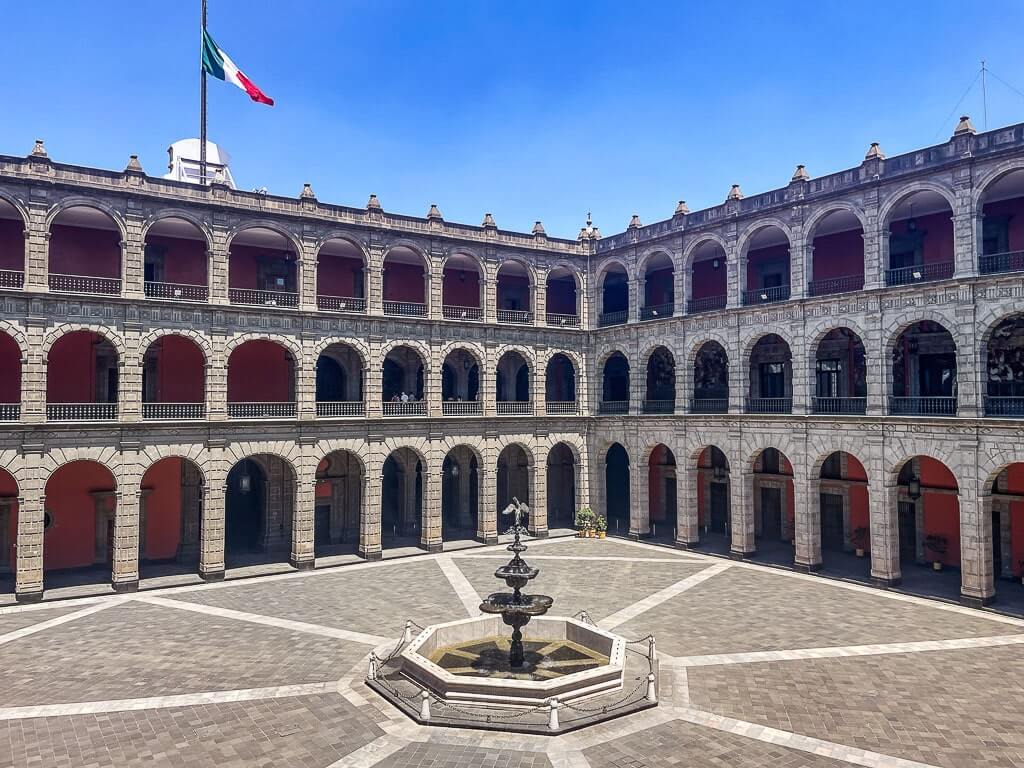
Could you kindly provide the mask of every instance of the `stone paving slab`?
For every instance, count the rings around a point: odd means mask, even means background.
[[[1024,766],[1024,661],[1019,646],[852,658],[690,668],[688,676],[692,706],[720,714],[869,750],[943,766]]]
[[[901,642],[1015,634],[1024,628],[971,615],[895,600],[882,594],[855,591],[816,580],[805,580],[754,569],[733,567],[619,627],[618,631],[630,637],[654,632],[661,650],[677,656]]]
[[[551,768],[551,763],[546,754],[537,752],[527,752],[463,745],[452,745],[428,743],[413,743],[397,751],[376,764],[376,768]]]
[[[555,600],[551,614],[571,616],[581,610],[587,610],[593,620],[597,621],[611,614],[708,567],[704,564],[681,560],[677,563],[643,563],[621,562],[609,563],[582,561],[530,560],[528,551],[526,561],[540,569],[540,575],[524,591],[551,595]],[[503,581],[494,578],[494,571],[501,564],[498,560],[458,558],[454,561],[481,595],[507,589]]]
[[[0,767],[35,766],[42,768],[80,768],[88,766],[203,768],[250,768],[254,766],[327,766],[383,734],[374,722],[336,693],[274,700],[92,715],[83,715],[0,722]]]
[[[530,542],[530,552],[540,555],[563,555],[597,557],[625,557],[645,559],[656,559],[678,557],[676,549],[648,545],[642,546],[635,546],[631,543],[613,538],[600,539],[567,537],[553,542],[536,545],[534,542]],[[529,559],[529,552],[525,557]]]
[[[244,584],[173,594],[174,599],[381,635],[397,637],[408,618],[423,625],[467,617],[466,611],[438,564],[433,559],[351,570],[316,573],[306,577],[262,582],[258,580]]]
[[[87,606],[73,604],[66,607],[47,609],[35,609],[4,614],[0,614],[0,635],[47,621],[76,611]]]
[[[366,652],[366,646],[324,637],[128,601],[51,630],[0,646],[0,694],[4,707],[142,697],[336,680],[346,674]]]
[[[681,768],[685,766],[700,766],[704,768],[838,768],[849,765],[841,761],[785,747],[765,743],[679,721],[672,721],[583,750],[591,768]]]

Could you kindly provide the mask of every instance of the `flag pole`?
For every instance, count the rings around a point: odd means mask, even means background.
[[[207,82],[206,71],[202,61],[202,53],[204,49],[207,17],[207,0],[201,0],[201,59],[200,64],[201,80],[200,135],[200,183],[204,186],[207,182]]]

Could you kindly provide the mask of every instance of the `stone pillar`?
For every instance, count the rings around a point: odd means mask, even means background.
[[[536,282],[531,287],[531,309],[533,313],[534,325],[546,325],[546,284],[547,270],[541,267],[536,270]]]
[[[956,345],[957,385],[957,416],[969,418],[979,418],[983,413],[982,383],[987,373],[987,361],[981,354],[977,337],[978,325],[976,315],[977,302],[972,300],[970,304],[957,306],[954,311],[956,320],[954,328],[949,328]],[[960,289],[973,291],[974,286],[967,286]]]
[[[144,297],[144,257],[145,245],[142,233],[143,223],[141,212],[131,212],[135,204],[130,200],[129,209],[125,216],[126,236],[122,244],[122,296],[133,299],[139,299]]]
[[[215,224],[213,228],[213,240],[209,253],[209,302],[215,304],[228,305],[230,266],[229,233],[223,225],[219,226]]]
[[[530,534],[540,539],[548,536],[549,529],[547,513],[547,462],[535,458],[530,466],[531,484],[530,512],[528,524]]]
[[[807,414],[810,409],[811,384],[812,380],[811,371],[811,366],[806,364],[809,354],[813,356],[813,352],[809,353],[806,347],[806,338],[802,333],[793,338],[795,347],[791,347],[791,382],[792,414]]]
[[[955,182],[955,190],[957,211],[953,217],[954,263],[954,279],[964,279],[978,276],[978,255],[981,249],[975,239],[978,229],[978,219],[973,209],[972,187],[969,179]]]
[[[972,607],[980,607],[991,603],[995,598],[991,512],[991,495],[978,496],[975,481],[962,482],[959,498],[960,515],[961,589],[961,602]]]
[[[493,272],[491,265],[485,264],[484,267],[485,272],[481,278],[483,292],[486,297],[483,308],[484,323],[493,324],[497,322],[497,279]]]
[[[26,349],[22,360],[21,379],[21,422],[26,423],[43,423],[46,419],[46,387],[47,359],[43,352],[43,343],[46,321],[41,319],[36,321],[29,318],[26,323]]]
[[[43,563],[45,498],[43,494],[45,483],[41,466],[42,454],[34,449],[30,451],[26,447],[24,470],[17,478],[19,490],[17,518],[15,570],[15,595],[18,602],[34,602],[42,599],[44,583]]]
[[[739,340],[739,330],[737,326],[732,332],[732,343],[727,351],[728,357],[729,413],[734,414],[743,413],[750,380],[749,365],[749,357],[745,357],[743,346]]]
[[[118,399],[119,419],[124,422],[136,423],[142,420],[142,385],[143,357],[145,350],[139,349],[139,334],[137,330],[126,331],[124,335],[125,341],[125,353],[118,362]]]
[[[636,323],[639,319],[639,306],[641,298],[639,283],[637,279],[631,279],[627,277],[628,306],[627,323]]]
[[[48,255],[50,235],[46,220],[49,203],[45,197],[37,198],[32,195],[26,205],[27,211],[27,220],[25,224],[24,277],[23,291],[28,292],[48,292]]]
[[[201,519],[199,577],[205,581],[216,581],[224,579],[225,563],[224,557],[225,545],[225,498],[228,467],[221,448],[211,446],[212,459],[207,472],[206,483],[203,487],[203,514]]]
[[[677,466],[676,473],[677,503],[677,527],[676,546],[684,549],[696,547],[700,542],[699,526],[698,485],[699,471],[695,463],[687,459],[689,466],[685,467]]]
[[[364,400],[366,417],[372,419],[378,419],[382,418],[383,391],[382,386],[382,368],[384,357],[382,346],[383,337],[372,335],[368,338],[367,367],[364,371]]]
[[[865,290],[873,290],[885,285],[885,270],[887,266],[884,260],[888,255],[887,241],[888,233],[883,231],[883,224],[879,217],[878,192],[877,187],[873,187],[866,190],[864,204],[865,226],[863,231],[864,247],[864,284]]]
[[[301,344],[300,359],[296,361],[295,388],[296,412],[300,421],[313,421],[316,417],[316,358],[314,354],[314,342],[309,339],[302,339]]]
[[[443,456],[439,458],[435,455],[431,455],[423,464],[422,485],[424,498],[422,504],[423,513],[421,527],[420,547],[429,552],[439,552],[443,549],[441,504],[442,480],[441,464]]]
[[[802,233],[794,233],[794,242],[790,248],[790,299],[802,299],[806,297],[809,278],[813,269],[813,245],[806,241]]]
[[[358,552],[359,556],[368,560],[376,560],[382,558],[381,527],[381,492],[384,457],[379,454],[379,446],[374,446],[368,453],[364,470],[361,480],[359,539]]]
[[[898,536],[898,488],[893,477],[890,485],[888,474],[883,481],[869,472],[869,496],[871,580],[874,584],[885,587],[898,585],[901,580],[900,550]]]
[[[730,459],[731,474],[737,478],[738,482],[730,482],[731,527],[732,531],[730,557],[737,559],[742,559],[756,552],[754,511],[753,504],[753,473],[748,461],[740,463]],[[740,471],[735,471],[738,465]]]
[[[317,310],[317,291],[318,251],[315,233],[311,231],[310,233],[304,233],[302,239],[302,251],[296,264],[297,274],[297,282],[299,294],[299,305],[301,310],[308,312]]]
[[[822,565],[821,531],[820,526],[820,480],[815,477],[810,477],[805,474],[807,467],[800,468],[794,465],[795,474],[793,479],[795,519],[794,528],[795,567],[799,570],[810,572],[821,570]]]
[[[441,266],[443,259],[443,253],[431,253],[429,257],[429,274],[426,278],[425,289],[425,299],[428,309],[428,318],[434,320],[440,320],[443,316],[443,272]]]
[[[741,274],[741,269],[745,268],[745,263],[740,264],[740,254],[736,244],[734,240],[730,244],[726,254],[727,280],[727,309],[733,309],[742,306],[742,291],[745,284],[745,279]]]
[[[384,247],[380,243],[371,242],[368,247],[368,254],[366,268],[367,296],[367,314],[374,316],[383,316],[383,281],[384,259]]]
[[[294,504],[292,526],[291,549],[289,563],[298,570],[312,570],[315,566],[315,500],[317,460],[313,453],[312,443],[299,439],[302,444],[302,456],[297,460],[296,473],[296,486],[294,490]]]
[[[478,397],[482,400],[483,413],[484,417],[493,418],[496,414],[496,390],[497,350],[493,344],[487,344],[484,349],[484,358],[479,378],[479,390]]]
[[[471,473],[469,460],[464,464],[460,462],[458,452],[452,454],[453,467],[458,468],[458,476],[454,479],[457,487],[457,510],[460,527],[467,528],[472,526],[471,505]],[[479,503],[477,505],[478,512],[477,533],[479,533]]]
[[[649,475],[647,463],[640,460],[643,451],[632,450],[629,462],[630,490],[630,525],[629,536],[633,539],[639,539],[650,535],[650,517],[648,484],[649,486]]]
[[[531,389],[532,411],[535,416],[546,416],[546,365],[541,362],[546,356],[546,347],[536,347],[535,351],[532,374]]]
[[[122,485],[116,496],[114,515],[114,543],[112,577],[112,586],[115,592],[133,592],[137,590],[139,581],[140,509],[139,478],[134,477],[133,473],[124,472],[121,479]]]
[[[490,447],[483,449],[481,463],[478,467],[478,488],[480,496],[478,507],[478,529],[479,535],[485,543],[496,543],[499,536],[497,518],[496,483],[496,468],[497,456],[495,450]]]

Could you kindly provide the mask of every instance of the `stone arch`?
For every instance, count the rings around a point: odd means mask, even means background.
[[[737,253],[740,254],[741,260],[745,260],[752,238],[760,231],[767,228],[777,228],[784,234],[791,249],[794,243],[794,233],[788,224],[778,217],[766,217],[751,222],[737,238]]]
[[[725,239],[718,234],[713,232],[705,232],[697,235],[687,242],[683,250],[682,257],[682,266],[683,270],[687,271],[691,269],[694,255],[699,248],[706,243],[713,242],[720,246],[728,259],[729,253],[729,245]]]
[[[508,352],[516,352],[520,354],[526,362],[532,379],[536,372],[536,358],[534,352],[531,348],[516,344],[504,344],[495,351],[494,359],[496,365]]]
[[[1024,158],[1013,158],[1004,160],[986,168],[982,171],[975,170],[976,175],[971,193],[971,204],[972,210],[976,215],[981,213],[984,198],[990,186],[1004,177],[1015,171],[1024,170]]]
[[[139,339],[138,348],[138,363],[141,365],[147,351],[153,343],[166,336],[179,336],[190,340],[199,348],[203,355],[206,366],[212,365],[214,354],[211,341],[205,334],[190,328],[186,329],[154,329],[146,333]]]
[[[422,463],[425,472],[429,466],[428,458],[431,454],[429,442],[426,438],[412,438],[388,437],[380,444],[381,454],[384,459],[401,449],[407,449]]]
[[[844,201],[830,201],[813,210],[808,216],[804,223],[804,234],[806,242],[812,243],[815,237],[817,227],[831,214],[840,211],[844,211],[850,213],[857,218],[864,232],[868,231],[868,220],[863,208],[853,203]]]
[[[145,242],[151,228],[160,222],[169,219],[179,219],[187,222],[195,227],[202,236],[207,252],[211,249],[214,242],[214,235],[208,223],[197,216],[184,209],[176,208],[167,208],[154,212],[145,219],[140,236],[140,241]]]
[[[127,229],[122,214],[114,208],[103,202],[92,197],[78,196],[70,196],[60,200],[49,209],[46,215],[45,222],[46,229],[49,233],[55,220],[62,213],[72,208],[84,207],[94,209],[108,216],[116,226],[122,243],[127,240]]]
[[[889,225],[892,211],[909,197],[917,192],[928,191],[934,192],[944,198],[953,214],[958,211],[958,205],[954,194],[950,189],[942,184],[933,181],[921,180],[892,189],[890,197],[881,205],[878,216],[879,227],[883,233]]]
[[[629,282],[635,279],[635,271],[630,269],[630,262],[615,256],[609,256],[604,260],[595,268],[596,282],[596,288],[600,290],[604,286],[604,282],[611,267],[616,266],[621,267],[624,271]]]
[[[425,273],[429,278],[434,272],[434,263],[428,252],[420,245],[413,241],[406,238],[399,238],[388,243],[383,253],[381,261],[382,270],[389,254],[397,248],[405,248],[414,252],[421,260]]]
[[[322,353],[332,346],[339,344],[352,348],[356,352],[360,359],[362,369],[365,371],[368,367],[370,354],[367,345],[361,340],[355,337],[333,336],[329,336],[323,338],[318,341],[312,352],[312,358],[314,361],[318,359]]]
[[[348,438],[334,438],[318,441],[315,446],[314,459],[317,465],[333,453],[344,452],[350,454],[356,458],[361,473],[365,474],[370,457],[370,451],[365,441]]]
[[[532,264],[524,258],[516,255],[510,255],[505,257],[494,265],[494,279],[496,283],[500,270],[505,266],[511,264],[517,264],[523,268],[527,274],[531,291],[537,287],[537,274]]]
[[[225,447],[223,457],[226,462],[226,469],[230,470],[234,465],[246,459],[251,459],[260,455],[266,455],[281,460],[291,471],[297,484],[302,476],[301,472],[302,458],[300,449],[295,443],[287,441],[245,442],[231,443]],[[223,477],[223,482],[227,484],[227,473]]]
[[[381,365],[389,352],[398,347],[403,346],[410,348],[417,352],[421,358],[425,376],[430,371],[432,356],[428,346],[424,343],[416,340],[402,339],[392,339],[382,345],[379,351],[379,358]]]
[[[674,273],[679,270],[679,261],[678,254],[671,249],[663,245],[657,245],[649,247],[643,251],[636,261],[635,271],[637,275],[642,275],[646,274],[647,265],[650,260],[658,255],[665,255],[669,260],[672,266]]]
[[[54,343],[64,336],[73,332],[84,331],[94,333],[102,337],[112,345],[117,353],[120,365],[124,365],[127,358],[127,350],[125,342],[120,333],[109,326],[95,325],[84,323],[63,323],[46,332],[41,345],[42,358],[45,363],[48,354]]]
[[[882,351],[885,359],[890,358],[897,342],[907,329],[916,324],[923,321],[931,321],[943,327],[951,336],[956,346],[958,355],[961,350],[961,340],[958,333],[958,326],[954,317],[945,315],[941,312],[922,308],[911,308],[890,320],[883,330],[883,337],[884,343]]]
[[[438,353],[438,359],[443,363],[451,353],[460,350],[465,352],[471,356],[477,364],[482,376],[484,369],[484,362],[486,359],[486,353],[479,343],[462,340],[449,342],[441,347]]]
[[[766,328],[757,328],[742,341],[743,347],[741,357],[741,362],[748,361],[757,343],[767,336],[774,335],[779,336],[787,345],[793,358],[796,358],[797,352],[800,348],[797,344],[796,340],[787,328],[781,326],[768,329]]]
[[[22,327],[10,321],[0,319],[0,333],[8,336],[15,342],[18,347],[22,364],[26,361],[29,349],[27,337]]]
[[[193,464],[201,476],[203,485],[207,485],[211,459],[208,451],[204,445],[191,444],[187,445],[147,445],[140,454],[138,460],[138,477],[140,481],[153,466],[164,459],[177,458],[188,461]]]
[[[688,341],[688,345],[686,351],[686,360],[688,365],[692,366],[696,361],[698,355],[703,347],[709,342],[716,342],[726,351],[727,356],[730,349],[731,340],[721,333],[715,330],[702,330],[699,336],[694,336],[692,341]]]
[[[273,232],[285,238],[293,249],[297,259],[301,261],[304,255],[304,251],[300,238],[291,230],[275,221],[267,219],[256,219],[243,221],[229,229],[225,237],[226,249],[229,253],[234,240],[243,232],[254,229],[265,229]]]
[[[44,488],[54,473],[62,467],[78,461],[90,461],[100,465],[110,472],[114,481],[114,490],[118,491],[119,485],[118,479],[121,475],[123,461],[117,448],[110,446],[100,448],[68,446],[53,449],[42,455],[38,465],[41,471],[39,479],[41,488]]]
[[[30,219],[28,210],[24,203],[17,197],[7,192],[0,190],[0,200],[6,202],[12,206],[21,218],[23,231],[27,231]]]
[[[233,351],[243,344],[250,341],[269,341],[285,348],[292,356],[296,371],[302,366],[303,354],[301,347],[291,338],[287,336],[258,332],[245,332],[231,337],[226,343],[223,351],[225,366],[227,364]]]
[[[545,283],[548,275],[553,270],[559,268],[564,268],[570,273],[575,283],[578,295],[577,298],[579,301],[579,296],[583,289],[584,285],[584,279],[583,275],[577,266],[568,261],[563,259],[559,259],[547,265],[545,273]]]
[[[346,242],[353,246],[359,253],[363,260],[364,265],[368,265],[369,259],[368,250],[366,244],[355,235],[347,231],[334,229],[327,231],[318,238],[314,246],[315,252],[315,259],[319,260],[320,255],[323,248],[329,241],[336,240],[341,240]]]

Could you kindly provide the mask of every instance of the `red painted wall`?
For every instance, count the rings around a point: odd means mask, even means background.
[[[1015,501],[1010,503],[1011,553],[1013,573],[1019,577],[1024,575],[1024,570],[1021,566],[1021,562],[1024,558],[1024,501]],[[1024,463],[1011,464],[1007,469],[1008,477],[1007,489],[1009,493],[1024,495]]]
[[[673,299],[673,283],[674,275],[672,267],[651,271],[646,275],[644,306],[653,306],[670,303]]]
[[[24,230],[21,220],[0,219],[0,270],[24,271]]]
[[[49,272],[56,274],[84,275],[96,277],[120,278],[120,232],[72,227],[56,224],[51,227],[51,235],[49,243]]]
[[[228,402],[292,402],[294,398],[290,390],[292,362],[285,348],[273,342],[265,340],[257,340],[244,343],[233,351],[229,359],[228,374]]]
[[[96,368],[94,343],[101,339],[98,334],[87,331],[76,331],[60,337],[53,345],[48,353],[47,376],[47,403],[83,403],[94,402],[96,397]]]
[[[954,262],[953,225],[950,212],[942,212],[917,218],[918,232],[926,232],[923,244],[923,255],[922,262],[926,264]],[[906,233],[906,220],[890,223],[890,232],[894,235],[901,235]]]
[[[21,398],[20,392],[21,380],[21,357],[19,348],[14,339],[4,333],[0,333],[0,403],[19,403]]]
[[[146,515],[146,527],[144,533],[146,558],[150,560],[170,559],[176,556],[180,539],[181,525],[181,484],[182,458],[172,457],[159,461],[150,467],[143,477],[141,485],[145,493]]]
[[[470,269],[446,268],[443,272],[442,292],[444,306],[480,308],[480,282],[478,273],[474,270]]]
[[[1024,250],[1024,198],[1015,198],[984,205],[983,211],[986,216],[1009,216],[1008,227],[1008,247],[1010,251]]]
[[[363,260],[325,254],[321,254],[318,259],[317,266],[317,295],[322,296],[351,297],[365,297],[362,282]]]
[[[240,245],[232,245],[230,250],[229,271],[229,287],[243,289],[258,289],[258,258],[284,254],[283,250]],[[293,272],[292,280],[297,279],[297,274]],[[297,289],[293,285],[292,290]]]
[[[867,485],[849,485],[848,491],[850,514],[850,533],[860,527],[868,528],[870,531],[869,494]],[[846,479],[867,482],[867,476],[864,467],[856,458],[847,453],[847,464]],[[870,532],[865,545],[865,550],[870,552]]]
[[[864,242],[861,230],[854,230],[816,237],[814,240],[812,280],[821,280],[864,275],[864,257],[863,248]]]
[[[53,522],[44,535],[44,570],[80,567],[92,565],[95,546],[95,503],[91,491],[113,491],[115,487],[114,479],[104,467],[92,461],[77,461],[60,467],[45,485],[45,507],[52,514]]]
[[[788,246],[780,245],[748,251],[747,261],[747,290],[753,290],[760,287],[758,280],[758,272],[761,265],[781,262],[788,265],[789,259]],[[784,275],[788,274],[788,267],[782,271]],[[784,278],[783,285],[787,282]]]
[[[205,401],[204,385],[205,381],[205,359],[199,347],[188,338],[176,335],[161,336],[157,368],[159,379],[158,402],[179,403],[200,403]]]
[[[933,458],[921,456],[920,461],[922,491],[924,502],[924,535],[944,535],[948,541],[946,554],[941,561],[947,565],[958,565],[960,561],[959,506],[958,498],[955,494],[930,492],[928,488],[957,489],[956,479],[945,465]],[[926,551],[924,557],[929,560],[934,556]]]
[[[727,270],[724,257],[719,260],[719,269],[714,269],[712,260],[707,260],[695,262],[692,269],[692,277],[691,296],[693,300],[723,296],[727,295]]]
[[[420,303],[425,303],[424,269],[421,265],[385,262],[384,271],[384,288],[383,297],[385,301]]]
[[[205,241],[152,235],[146,238],[146,245],[160,246],[166,250],[164,256],[164,282],[194,285],[207,285],[207,257],[205,251]]]
[[[8,528],[7,539],[10,544],[8,552],[0,552],[0,557],[8,562],[13,571],[16,561],[16,551],[15,547],[17,532],[17,516],[18,508],[16,500],[7,521]],[[12,476],[4,470],[0,470],[0,498],[7,497],[17,498],[18,494],[17,484]]]
[[[577,304],[576,287],[574,281],[568,280],[550,280],[546,287],[546,312],[556,314],[577,315]]]

